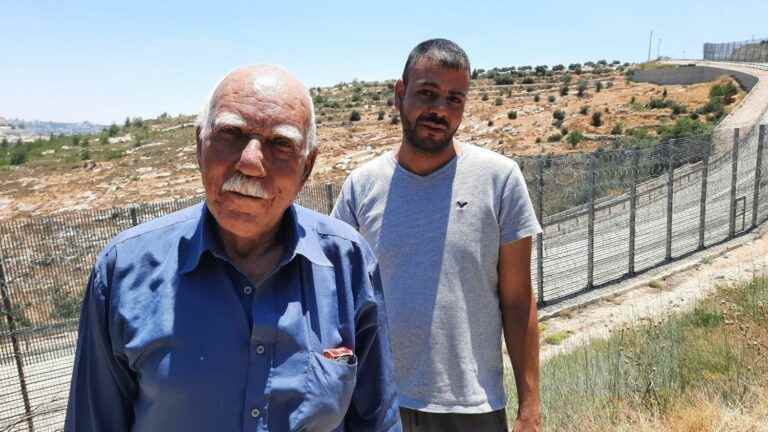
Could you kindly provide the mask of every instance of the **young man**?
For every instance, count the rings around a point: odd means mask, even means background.
[[[452,139],[462,119],[469,88],[470,62],[462,49],[450,40],[436,39],[423,42],[411,51],[401,78],[395,85],[395,105],[402,117],[403,139],[398,147],[354,171],[345,182],[332,215],[356,227],[372,246],[380,262],[404,431],[507,431],[501,345],[502,327],[515,377],[520,405],[513,431],[534,431],[539,429],[540,408],[538,382],[538,335],[535,304],[531,288],[530,264],[531,236],[541,232],[519,167],[513,160],[469,144]]]

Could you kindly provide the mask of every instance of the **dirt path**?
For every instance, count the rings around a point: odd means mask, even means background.
[[[570,350],[594,338],[607,337],[611,331],[646,320],[659,318],[671,312],[688,310],[720,284],[747,281],[754,275],[765,274],[768,264],[768,229],[761,227],[761,229],[729,242],[701,252],[680,261],[640,276],[638,281],[611,289],[607,288],[602,299],[595,296],[587,306],[580,307],[576,304],[566,305],[557,310],[545,308],[540,314],[542,331],[541,359],[545,360],[559,353]],[[555,345],[544,342],[546,336],[559,335],[568,334],[561,344]]]

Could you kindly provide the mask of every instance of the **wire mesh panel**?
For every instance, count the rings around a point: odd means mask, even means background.
[[[768,196],[764,195],[768,192],[768,156],[766,147],[768,147],[768,124],[764,124],[763,127],[762,154],[760,158],[760,178],[758,186],[759,190],[758,201],[758,214],[757,223],[759,224],[765,221],[768,217]]]
[[[589,218],[583,205],[588,201],[589,187],[587,168],[587,158],[583,155],[576,156],[560,156],[547,158],[544,172],[542,200],[545,220],[543,264],[545,287],[545,298],[549,301],[569,295],[584,289],[587,285],[587,276],[585,271],[587,264],[587,225],[585,221]],[[570,208],[574,211],[565,211]]]
[[[597,204],[595,209],[594,244],[594,267],[593,282],[596,286],[619,278],[627,273],[629,266],[629,228],[630,218],[629,193],[636,170],[634,164],[638,163],[632,151],[620,150],[597,153],[595,157],[595,192]]]
[[[675,140],[671,146],[674,170],[672,193],[673,198],[671,252],[672,257],[679,257],[696,250],[699,244],[701,197],[701,186],[703,155],[708,152],[711,141],[710,136],[700,138],[688,138]]]
[[[663,262],[665,258],[665,237],[667,218],[667,186],[664,175],[667,169],[667,165],[664,148],[659,146],[639,150],[639,156],[638,169],[643,180],[638,188],[636,200],[635,251],[634,267],[637,271],[641,271]]]
[[[743,62],[754,62],[761,63],[768,62],[768,38],[722,43],[704,43],[703,57],[705,60]]]

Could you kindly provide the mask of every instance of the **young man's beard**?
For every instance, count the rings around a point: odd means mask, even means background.
[[[446,133],[444,139],[420,138],[417,133],[415,125],[411,124],[401,111],[402,126],[405,142],[409,143],[418,151],[423,153],[436,154],[441,152],[447,148],[451,143],[455,131],[451,133]]]

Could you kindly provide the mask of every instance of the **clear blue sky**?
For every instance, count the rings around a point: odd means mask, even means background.
[[[650,29],[655,31],[653,54],[658,38],[662,38],[661,55],[699,57],[704,41],[726,41],[768,36],[768,1],[653,0],[573,1],[460,1],[296,2],[292,1],[262,2],[90,1],[0,0],[0,116],[31,120],[121,122],[127,116],[153,117],[163,112],[195,114],[214,83],[235,66],[256,63],[278,63],[289,69],[309,86],[331,85],[340,81],[389,79],[398,76],[409,50],[420,41],[433,37],[445,37],[457,41],[469,54],[473,67],[570,63],[602,59],[636,62],[647,58]]]

